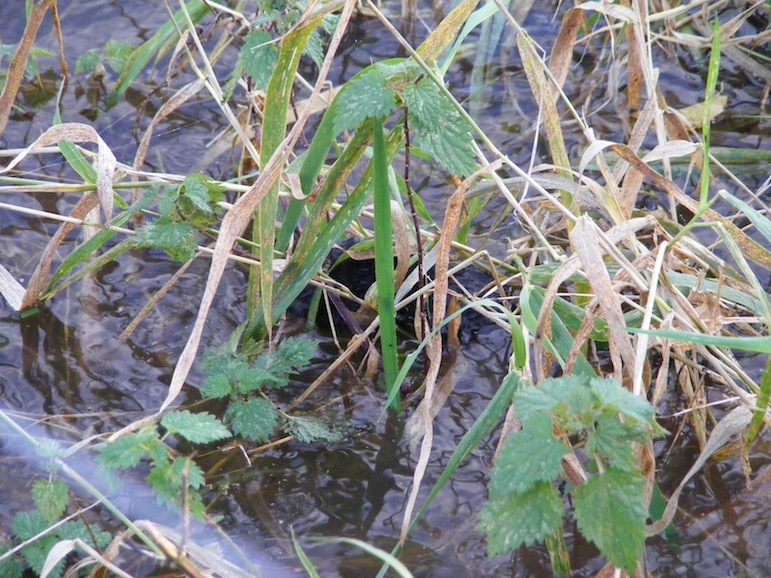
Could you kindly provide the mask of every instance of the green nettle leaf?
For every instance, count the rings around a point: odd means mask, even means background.
[[[612,379],[592,378],[589,383],[590,387],[603,405],[612,406],[616,408],[627,416],[643,423],[651,423],[655,414],[655,408],[643,397],[636,395],[629,391],[619,384],[617,380]]]
[[[451,173],[464,177],[468,176],[478,170],[468,124],[444,94],[440,92],[430,79],[426,78],[417,83],[408,83],[403,88],[402,97],[410,115],[410,126],[418,146]]]
[[[101,61],[101,56],[97,50],[92,49],[87,51],[77,59],[76,64],[75,73],[78,74],[89,73],[93,72],[97,64]]]
[[[186,222],[175,222],[163,216],[155,221],[144,226],[137,235],[137,240],[139,248],[150,248],[164,250],[172,259],[182,262],[192,259],[197,249],[198,239],[198,234],[193,226]]]
[[[131,57],[135,49],[135,47],[130,43],[111,39],[107,43],[105,49],[107,56],[108,62],[113,71],[120,74]]]
[[[269,33],[258,29],[249,33],[245,39],[239,55],[239,62],[256,87],[265,91],[278,61],[279,50]]]
[[[41,513],[36,510],[26,512],[21,512],[15,515],[12,522],[12,530],[15,536],[21,541],[25,541],[42,532],[47,529],[50,525]]]
[[[35,575],[39,576],[49,552],[61,539],[56,535],[49,535],[22,549],[22,556]],[[52,578],[59,578],[62,574],[65,567],[65,560],[61,560],[53,569],[48,576]]]
[[[13,556],[0,561],[0,578],[23,578],[24,567],[20,560],[17,556]],[[0,546],[0,557],[11,549],[11,544],[4,544]]]
[[[611,563],[626,570],[630,574],[634,572],[644,547],[646,512],[643,499],[644,479],[641,474],[611,468],[602,473],[590,477],[585,484],[576,488],[573,493],[576,520],[583,535],[594,542]]]
[[[197,174],[193,174],[186,177],[182,185],[184,195],[192,204],[196,209],[207,215],[214,215],[214,211],[211,205],[210,189],[207,185],[207,178],[203,175]]]
[[[69,502],[69,493],[67,484],[62,480],[58,478],[50,480],[37,480],[33,485],[31,493],[36,506],[45,519],[50,523],[54,523],[61,518],[65,511]]]
[[[180,435],[192,443],[203,444],[209,443],[230,437],[231,433],[222,423],[218,418],[206,412],[194,413],[187,410],[172,412],[164,416],[161,423],[170,433]]]
[[[645,443],[649,435],[646,430],[634,427],[633,422],[622,423],[616,415],[604,415],[597,418],[594,431],[587,436],[586,451],[594,456],[608,460],[610,466],[626,471],[636,471],[640,468],[635,461],[634,442]]]
[[[536,386],[532,387],[521,388],[515,395],[515,402],[520,417],[524,422],[531,415],[541,412],[551,412],[564,402],[565,391],[569,388],[578,387],[585,387],[585,379],[580,376],[568,376],[557,379],[553,378],[545,379]]]
[[[203,472],[192,459],[186,457],[175,459],[172,463],[167,460],[157,462],[147,479],[152,486],[158,503],[170,506],[179,506],[186,497],[186,505],[194,515],[200,518],[205,514],[205,508],[202,499],[196,490],[204,485],[205,481]],[[191,490],[186,493],[182,490],[186,487]]]
[[[523,493],[538,482],[552,480],[562,473],[562,459],[569,451],[565,444],[555,438],[551,419],[546,414],[537,414],[528,421],[522,431],[512,434],[506,442],[491,474],[490,492],[501,495],[507,492]]]
[[[310,443],[318,441],[324,441],[334,443],[341,441],[343,438],[343,432],[339,429],[331,427],[319,419],[314,417],[304,417],[293,415],[291,416],[286,416],[286,430],[301,442],[306,443]]]
[[[491,497],[480,515],[479,528],[487,533],[488,547],[488,554],[492,556],[507,552],[524,545],[530,545],[537,541],[542,541],[556,532],[560,527],[564,514],[563,505],[558,492],[550,482],[539,482],[523,493],[507,493],[499,497],[494,497],[491,491]]]
[[[324,47],[322,38],[318,30],[315,30],[310,37],[305,49],[305,54],[311,58],[318,68],[321,68],[324,56]]]
[[[113,441],[107,442],[96,447],[100,453],[98,460],[104,466],[111,469],[127,469],[136,467],[147,454],[150,446],[160,443],[157,432],[154,427],[147,427],[134,434],[126,434]]]
[[[79,539],[93,547],[104,547],[111,542],[111,535],[107,532],[101,531],[94,527],[90,529],[81,521],[71,521],[63,524],[58,528],[56,533],[59,539],[70,540]],[[96,545],[94,542],[93,538],[96,538]]]
[[[52,462],[59,458],[64,457],[65,453],[61,445],[58,441],[51,439],[44,439],[39,441],[37,448],[37,452],[40,457],[48,462]]]
[[[308,340],[293,338],[288,338],[281,342],[276,350],[272,353],[265,353],[260,357],[266,359],[267,363],[266,368],[272,373],[280,377],[285,381],[289,375],[296,373],[298,369],[308,365],[316,351],[317,347],[314,343]]]
[[[221,373],[209,373],[204,381],[201,389],[201,393],[204,397],[213,398],[220,398],[227,397],[234,394],[235,391],[227,374]]]
[[[181,185],[176,187],[163,187],[158,190],[159,199],[158,200],[158,208],[162,217],[168,217],[172,219],[177,216],[176,208],[176,204],[182,190]]]
[[[272,434],[278,422],[278,413],[273,403],[263,398],[253,398],[246,401],[239,401],[231,403],[225,414],[225,420],[232,428],[236,434],[259,443],[266,443]]]
[[[382,68],[376,64],[355,76],[346,84],[338,96],[333,122],[334,132],[336,136],[346,130],[356,130],[366,119],[387,117],[397,108],[393,89],[387,83],[387,79]]]

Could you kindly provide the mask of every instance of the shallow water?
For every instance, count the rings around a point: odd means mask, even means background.
[[[25,320],[0,302],[0,405],[30,419],[68,414],[64,422],[76,432],[112,431],[157,408],[163,400],[177,358],[190,331],[209,263],[199,258],[127,342],[117,338],[153,294],[176,272],[178,265],[159,252],[138,251],[128,254],[54,299]],[[329,418],[353,423],[355,429],[339,444],[285,444],[247,462],[237,452],[216,480],[223,491],[215,499],[212,513],[222,516],[221,526],[253,559],[291,569],[298,567],[289,540],[290,526],[299,537],[344,536],[360,538],[389,551],[396,542],[415,461],[405,445],[400,417],[381,417],[383,397],[375,385],[343,370],[318,389],[313,400],[327,400]],[[761,576],[771,574],[767,545],[771,542],[771,503],[760,490],[744,491],[744,479],[737,461],[708,465],[683,494],[676,537],[648,541],[648,568],[653,576]],[[497,438],[494,433],[475,451],[436,500],[411,537],[402,558],[416,576],[548,576],[548,558],[542,548],[523,549],[512,555],[487,559],[483,535],[475,531],[476,517],[486,498],[486,483]],[[421,497],[425,497],[459,441],[494,394],[506,371],[508,356],[504,334],[484,334],[465,346],[453,366],[454,393],[435,421],[435,447]],[[76,57],[89,48],[101,48],[110,37],[140,43],[167,19],[165,9],[154,1],[93,0],[60,6],[67,57],[72,71]],[[505,43],[497,54],[503,67],[483,94],[478,109],[482,127],[499,140],[501,150],[527,166],[534,136],[535,107],[512,45]],[[121,161],[130,162],[145,127],[163,98],[144,85],[111,110],[88,102],[84,76],[74,76],[63,95],[62,114],[64,121],[87,122],[96,127]],[[183,174],[198,169],[208,141],[225,126],[212,102],[193,102],[167,120],[157,132],[148,162],[154,169]],[[759,112],[763,86],[739,70],[720,77],[730,101],[729,113],[713,128],[713,143],[769,150],[771,142],[768,124],[746,122],[742,115]],[[56,225],[39,218],[0,210],[0,262],[25,283]],[[19,451],[18,440],[4,431],[0,452],[4,483],[0,485],[0,502],[9,505],[0,514],[0,527],[8,531],[13,514],[32,507],[26,487],[38,471],[27,451]],[[343,81],[373,60],[401,53],[377,22],[361,17],[354,26],[335,71]],[[245,316],[245,275],[233,268],[226,275],[208,321],[204,346],[224,342]],[[303,542],[307,552],[323,576],[375,576],[380,564],[351,546]],[[664,63],[661,81],[670,104],[687,105],[701,100],[706,66],[681,55]],[[6,147],[19,148],[30,143],[52,123],[54,102],[32,92],[2,138]],[[669,493],[693,462],[695,446],[687,430],[676,442],[671,457],[658,463],[664,492]],[[416,166],[414,178],[435,217],[441,217],[449,184],[439,170]],[[319,358],[283,392],[289,402],[338,354],[335,343],[323,333],[305,334],[319,343]],[[595,550],[568,531],[576,577],[594,575],[603,564]],[[11,195],[2,201],[64,213],[75,203],[70,195]],[[548,50],[559,26],[548,11],[532,13],[524,24],[536,40]],[[15,44],[23,29],[23,11],[4,3],[0,7],[0,41]],[[25,161],[24,170],[72,179],[72,174],[55,155]],[[591,113],[590,123],[607,138],[623,138],[611,106]],[[452,67],[448,82],[458,94],[468,94],[470,62]],[[756,471],[769,464],[769,436],[753,448],[752,463]],[[485,233],[500,214],[501,205],[489,204],[477,231]],[[83,435],[50,426],[44,434],[71,442]],[[40,34],[37,45],[58,50],[50,24]],[[207,168],[217,178],[231,169],[226,154]],[[119,503],[147,505],[139,484]],[[747,173],[745,182],[753,189],[768,175],[764,170]],[[501,237],[522,233],[508,220],[502,225]],[[192,373],[188,391],[193,398],[202,376]],[[161,62],[153,78],[162,80],[166,63]],[[764,360],[748,358],[748,367],[759,367]],[[432,25],[430,12],[424,11],[427,25]],[[570,155],[580,159],[578,147]]]

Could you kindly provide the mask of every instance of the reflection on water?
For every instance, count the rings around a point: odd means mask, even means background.
[[[0,405],[35,417],[68,414],[66,424],[81,432],[112,431],[161,404],[178,354],[188,336],[209,264],[203,259],[194,264],[128,341],[119,341],[118,335],[179,266],[161,254],[136,251],[70,289],[23,320],[0,302]],[[355,427],[345,441],[334,445],[288,443],[246,462],[236,452],[217,476],[211,514],[222,516],[221,526],[248,552],[296,565],[289,528],[302,537],[343,536],[360,538],[389,551],[395,543],[415,462],[403,442],[402,419],[390,413],[380,419],[384,400],[377,387],[343,371],[317,390],[314,400],[329,400],[328,410],[351,421]],[[650,540],[648,562],[653,576],[770,576],[771,504],[767,489],[743,490],[743,477],[736,467],[724,471],[711,465],[684,495],[682,506],[695,517],[682,516],[675,538]],[[491,436],[469,457],[417,526],[401,557],[417,576],[549,576],[548,558],[542,548],[523,549],[511,557],[486,558],[483,536],[474,529],[482,505],[496,437]],[[453,369],[455,391],[437,418],[434,448],[422,498],[448,462],[454,448],[493,395],[506,370],[508,344],[503,334],[485,333],[466,344]],[[507,44],[500,49],[501,62],[481,100],[474,101],[481,125],[516,160],[527,166],[534,134],[535,107],[514,50]],[[134,42],[145,40],[167,17],[158,2],[96,1],[70,4],[61,10],[69,59],[114,37]],[[75,77],[65,92],[62,109],[65,121],[91,121],[122,162],[131,160],[144,128],[163,99],[141,85],[128,100],[107,111],[87,93],[85,78]],[[205,153],[205,146],[224,126],[215,105],[208,102],[191,104],[167,120],[158,131],[147,164],[169,172],[186,173]],[[15,274],[26,279],[55,227],[43,220],[0,212],[0,260]],[[4,435],[0,443],[0,502],[14,505],[0,514],[3,529],[17,510],[31,508],[27,486],[40,470]],[[362,18],[355,23],[336,68],[337,77],[344,80],[374,60],[401,53],[377,22]],[[235,269],[226,276],[204,335],[208,344],[223,343],[244,317],[244,275]],[[374,577],[380,565],[349,545],[304,543],[307,551],[324,576]],[[26,119],[16,118],[2,137],[9,148],[26,146],[52,122],[53,103],[30,95],[22,101],[28,109]],[[693,104],[703,96],[701,73],[683,74],[675,58],[662,66],[663,84],[675,92],[664,95],[674,104]],[[447,191],[447,176],[416,163],[414,178],[431,213],[441,216]],[[739,143],[768,149],[769,130],[726,121],[713,128],[713,137],[724,144]],[[669,460],[661,462],[664,492],[674,487],[693,461],[693,450],[686,434]],[[578,575],[592,575],[603,565],[592,546],[582,542],[569,522],[567,530]],[[723,87],[740,112],[757,105],[762,88],[741,77]],[[559,23],[546,11],[532,14],[526,25],[535,39],[548,49]],[[606,138],[623,138],[619,121],[610,108],[588,111],[590,124]],[[72,206],[73,198],[19,195],[2,200],[62,213]],[[16,42],[23,27],[23,11],[1,7],[0,34],[3,42]],[[54,156],[27,161],[25,169],[72,179],[72,173]],[[452,66],[447,79],[454,92],[470,95],[470,60]],[[310,333],[320,346],[315,368],[324,368],[338,353],[329,336]],[[146,490],[140,485],[115,498],[129,511],[145,502]],[[479,217],[485,231],[499,220],[502,205],[491,202]],[[282,392],[288,402],[315,378],[310,370]],[[218,178],[232,169],[225,156],[208,169]],[[44,29],[38,45],[57,51],[54,32]],[[753,459],[757,468],[768,463],[768,441]],[[519,234],[507,220],[501,224],[501,236]],[[591,55],[585,54],[576,66],[592,72]],[[193,373],[187,391],[194,396],[200,376]],[[587,79],[577,90],[602,90]]]

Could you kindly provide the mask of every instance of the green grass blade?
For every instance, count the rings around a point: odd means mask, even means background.
[[[574,343],[574,339],[568,328],[567,321],[562,318],[555,304],[555,313],[552,317],[552,339],[545,339],[545,345],[549,351],[563,367]],[[527,283],[520,294],[520,302],[523,314],[523,322],[532,335],[536,333],[538,318],[542,308],[545,290]],[[583,354],[579,354],[572,372],[577,375],[583,375],[596,376],[596,372]]]
[[[134,80],[138,77],[153,58],[160,58],[177,40],[179,36],[179,29],[186,29],[186,19],[185,10],[180,10],[175,13],[172,19],[166,22],[152,37],[133,52],[125,66],[120,76],[113,92],[107,99],[108,106],[114,106],[124,94]],[[209,10],[207,4],[201,0],[190,0],[186,5],[186,10],[190,18],[194,23],[198,23]]]
[[[406,566],[399,560],[389,553],[358,539],[346,538],[333,538],[331,539],[320,539],[319,542],[324,543],[334,543],[336,542],[349,544],[357,547],[374,556],[392,568],[397,574],[403,578],[413,578],[412,574]]]
[[[378,311],[380,322],[380,341],[384,368],[385,388],[389,393],[394,386],[398,370],[396,325],[394,295],[395,288],[394,273],[393,234],[391,209],[390,190],[388,179],[388,161],[383,130],[382,119],[372,119],[374,138],[373,168],[374,202],[375,260]],[[397,396],[394,402],[398,409],[399,401]]]
[[[300,561],[310,578],[321,578],[310,560],[303,550],[295,535],[293,527],[291,530],[291,535],[296,555]]]
[[[756,406],[754,412],[748,431],[748,443],[752,443],[762,429],[765,423],[765,418],[768,406],[771,401],[771,357],[769,357],[761,380],[761,386],[756,401]]]
[[[675,340],[683,342],[716,347],[721,347],[771,355],[771,336],[761,337],[737,337],[701,334],[686,331],[668,330],[648,330],[626,327],[623,330],[633,333],[639,333],[651,335],[661,338]]]
[[[702,124],[703,146],[703,157],[702,176],[700,186],[700,207],[706,207],[708,200],[710,177],[710,140],[712,117],[712,103],[715,93],[719,73],[721,54],[720,31],[720,20],[714,17],[712,42],[706,87],[705,91],[704,110]]]
[[[266,93],[261,158],[265,164],[272,157],[284,139],[292,89],[297,68],[308,41],[322,20],[322,16],[318,15],[304,25],[289,32],[283,39],[276,67],[271,77]],[[276,181],[259,205],[258,214],[253,233],[253,240],[260,245],[260,266],[250,269],[248,313],[250,319],[254,318],[258,306],[256,292],[251,290],[259,286],[263,319],[273,319],[272,307],[273,295],[273,259],[276,236],[275,225],[277,218],[278,199],[280,183]]]
[[[92,185],[96,185],[97,179],[96,171],[91,164],[72,142],[68,141],[60,141],[57,145],[65,159],[84,181]],[[60,109],[61,99],[65,84],[61,83],[58,93],[54,113],[53,124],[56,125],[62,124]]]

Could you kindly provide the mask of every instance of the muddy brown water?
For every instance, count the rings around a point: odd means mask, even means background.
[[[161,405],[177,358],[190,331],[209,263],[199,258],[127,342],[117,336],[178,267],[163,254],[137,250],[54,298],[32,317],[22,318],[0,302],[0,405],[29,419],[67,414],[63,421],[76,432],[112,431]],[[299,537],[342,536],[359,538],[389,551],[396,542],[414,463],[402,436],[403,419],[393,415],[380,419],[384,399],[373,385],[344,370],[322,386],[314,399],[328,402],[328,417],[353,424],[347,440],[337,444],[287,444],[247,462],[236,456],[216,479],[219,495],[210,495],[223,529],[269,576],[295,575],[299,567],[291,551],[290,526]],[[648,540],[647,559],[652,576],[771,576],[771,498],[766,477],[748,490],[737,461],[708,465],[683,493],[675,534]],[[548,558],[542,548],[522,549],[510,556],[486,557],[484,536],[474,529],[483,502],[497,435],[487,437],[445,488],[412,535],[401,558],[417,577],[500,576],[548,576]],[[459,440],[487,404],[505,374],[508,353],[505,334],[488,333],[471,340],[459,354],[452,372],[456,389],[436,420],[435,444],[422,498],[442,471]],[[110,38],[137,43],[147,39],[167,19],[166,11],[158,1],[90,1],[59,2],[69,69],[86,49],[101,49]],[[504,152],[526,165],[530,154],[534,105],[512,45],[503,42],[494,61],[504,64],[480,98],[478,119]],[[162,95],[149,93],[153,80],[146,74],[124,101],[107,110],[102,99],[89,101],[85,76],[74,75],[63,96],[62,119],[93,124],[121,161],[129,162]],[[197,101],[173,114],[157,132],[148,161],[154,169],[183,174],[196,169],[207,142],[224,126],[214,103]],[[744,116],[761,113],[762,84],[740,71],[727,70],[720,80],[732,106],[713,131],[714,144],[771,149],[770,129]],[[56,226],[47,220],[0,210],[0,262],[24,282]],[[7,534],[14,513],[32,508],[29,484],[40,472],[34,458],[5,430],[0,441],[0,528]],[[1,143],[8,148],[25,147],[52,123],[56,75],[44,71],[42,88],[27,88]],[[352,28],[335,70],[343,81],[369,62],[402,53],[377,22],[360,17]],[[206,329],[205,345],[222,343],[244,318],[245,280],[242,271],[227,272]],[[702,98],[706,65],[682,53],[662,63],[662,85],[670,104],[691,105]],[[351,546],[305,542],[306,551],[323,576],[375,576],[380,564]],[[660,465],[663,490],[670,492],[695,459],[695,444],[686,431]],[[134,516],[155,518],[173,525],[174,518],[159,512],[138,473],[115,501]],[[300,392],[338,353],[329,336],[311,332],[304,335],[320,344],[317,358],[286,390],[287,400]],[[448,184],[440,170],[415,167],[416,181],[436,218],[441,216]],[[567,528],[576,576],[594,575],[604,562],[570,524]],[[16,44],[24,27],[23,2],[0,4],[0,42]],[[66,214],[76,200],[70,196],[37,194],[3,197],[4,201]],[[525,20],[526,29],[548,50],[559,26],[549,9],[539,9]],[[74,176],[56,155],[25,161],[25,171],[68,179]],[[611,110],[597,111],[589,121],[609,139],[623,137]],[[465,61],[452,67],[447,80],[458,95],[468,94],[470,63]],[[751,459],[756,472],[769,464],[769,436],[755,445]],[[741,173],[750,188],[757,188],[769,172],[757,167]],[[78,437],[58,427],[36,428],[36,434],[72,441]],[[478,232],[488,231],[501,209],[493,203],[481,219]],[[215,159],[207,169],[217,178],[231,169],[226,155]],[[55,36],[46,23],[37,44],[57,52]],[[186,391],[192,398],[202,376],[193,372]],[[747,367],[758,368],[764,360],[747,356]],[[85,457],[74,465],[89,471],[94,465]],[[41,59],[42,71],[57,66],[52,59]],[[165,62],[160,62],[153,79],[162,79]],[[416,37],[423,35],[423,22],[416,23]],[[588,64],[582,60],[574,69],[576,75]],[[658,443],[662,453],[669,448],[669,440]],[[570,153],[577,159],[581,152],[576,143]],[[715,388],[710,394],[715,400],[723,394]],[[420,12],[432,26],[430,11]],[[515,226],[509,220],[500,235]],[[107,527],[119,527],[105,517]]]

